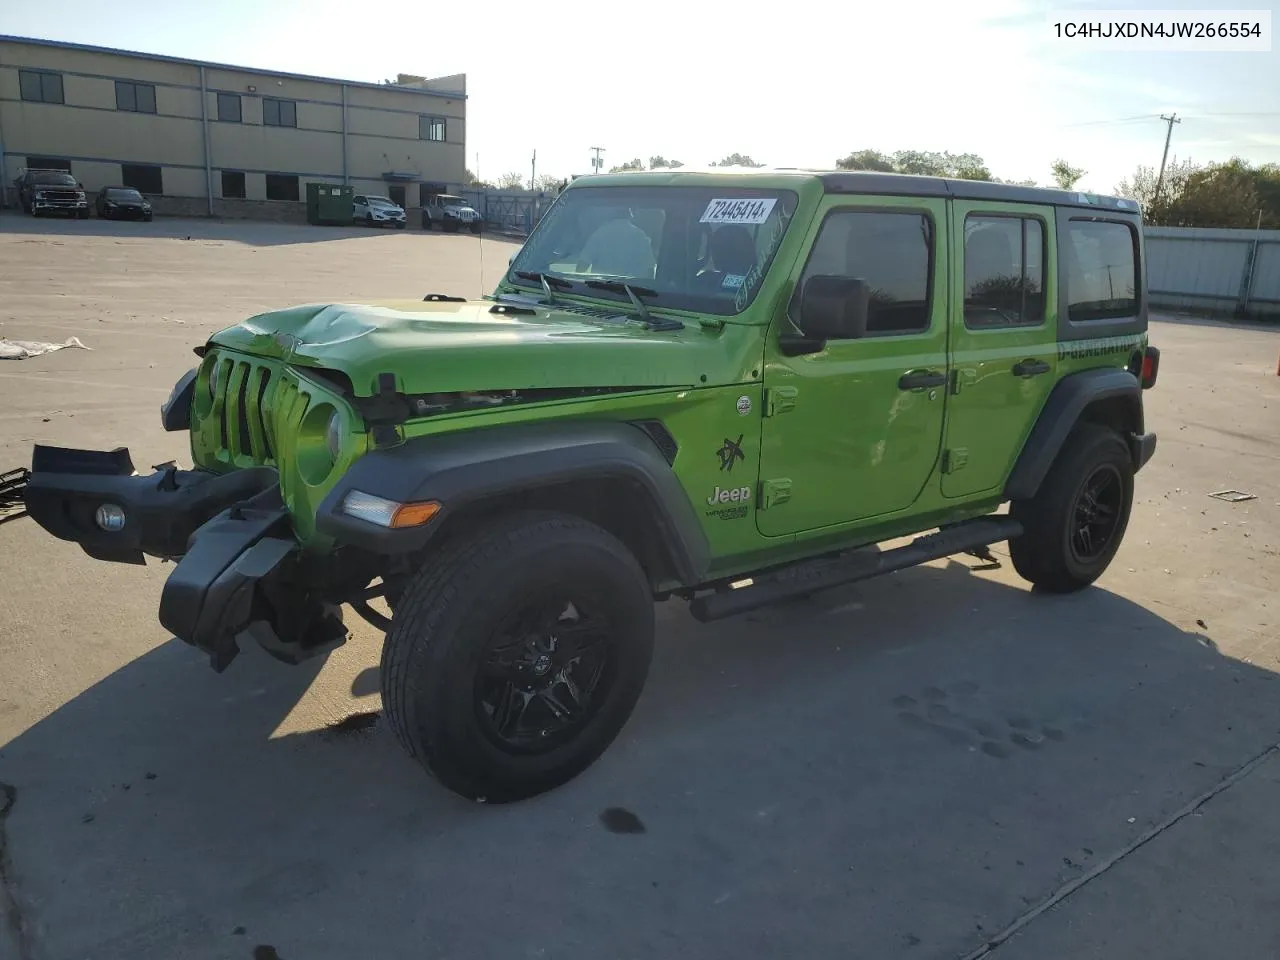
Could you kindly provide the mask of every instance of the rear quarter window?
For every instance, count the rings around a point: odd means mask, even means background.
[[[1067,243],[1063,251],[1063,261],[1068,319],[1073,323],[1131,318],[1139,313],[1138,244],[1135,228],[1129,223],[1085,218],[1071,218],[1067,225]]]

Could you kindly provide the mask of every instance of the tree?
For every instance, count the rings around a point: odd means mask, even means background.
[[[679,161],[668,161],[660,155],[649,158],[649,170],[668,169],[676,169],[685,165]]]
[[[612,167],[610,170],[611,173],[635,171],[641,171],[645,169],[643,162],[639,157],[618,166]]]
[[[872,149],[863,149],[852,153],[837,162],[838,169],[864,170],[944,177],[959,179],[991,181],[992,176],[983,159],[975,154],[954,154],[947,152],[900,150],[890,155]]]
[[[1212,164],[1188,175],[1177,196],[1165,204],[1163,188],[1159,212],[1165,225],[1196,227],[1251,228],[1259,224],[1268,227],[1280,225],[1280,208],[1274,204],[1280,196],[1280,169],[1273,164],[1256,168],[1240,158],[1233,158],[1227,162]]]
[[[470,187],[488,189],[493,186],[485,181],[479,179],[473,172],[468,169],[464,169],[463,185]]]
[[[1201,168],[1190,159],[1179,162],[1175,157],[1166,167],[1158,204],[1155,195],[1158,176],[1158,169],[1147,166],[1139,166],[1132,176],[1116,185],[1113,191],[1116,195],[1137,201],[1143,209],[1145,222],[1154,225],[1166,225],[1165,215],[1168,210],[1180,197],[1190,176]]]
[[[538,176],[534,183],[534,189],[538,191],[549,192],[555,192],[559,191],[565,179],[548,174],[543,174]]]
[[[764,167],[763,163],[755,162],[750,156],[735,152],[727,156],[717,163],[713,162],[709,166],[718,167],[744,167],[755,168]]]
[[[844,158],[837,161],[837,168],[847,170],[860,171],[897,172],[894,167],[891,158],[878,151],[870,149],[864,149],[850,154]]]
[[[523,176],[520,172],[510,172],[502,175],[497,181],[496,185],[498,189],[509,190],[521,189],[524,185]]]
[[[1055,184],[1062,190],[1071,190],[1087,171],[1082,168],[1072,166],[1064,159],[1058,158],[1051,165],[1051,176]]]

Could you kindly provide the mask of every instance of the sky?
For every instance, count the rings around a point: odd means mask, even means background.
[[[399,72],[430,76],[468,74],[467,167],[487,180],[515,170],[528,177],[535,150],[538,174],[589,174],[592,146],[604,147],[605,167],[655,155],[701,166],[738,151],[769,165],[829,168],[853,150],[943,150],[978,153],[997,178],[1047,181],[1055,157],[1087,170],[1078,188],[1107,193],[1140,165],[1159,166],[1167,127],[1160,114],[1178,114],[1169,157],[1206,163],[1238,156],[1255,163],[1280,162],[1280,46],[1258,53],[1121,52],[1054,36],[1050,23],[1084,11],[1168,8],[1174,0],[1100,3],[1027,0],[900,0],[865,6],[822,0],[787,1],[649,0],[641,4],[555,5],[474,0],[464,5],[362,5],[332,0],[225,0],[204,4],[149,0],[61,0],[53,5],[0,0],[0,33],[101,45],[290,72],[381,83]],[[1184,9],[1272,9],[1255,0],[1220,5],[1201,0]]]

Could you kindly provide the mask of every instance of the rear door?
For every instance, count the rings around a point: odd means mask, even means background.
[[[954,299],[950,353],[951,371],[941,489],[947,498],[969,497],[1000,489],[1057,377],[1057,291],[1055,214],[1052,206],[955,200],[953,204],[952,237],[953,274],[961,287]]]
[[[809,241],[809,256],[794,267],[797,292],[811,275],[838,275],[863,279],[872,289],[867,334],[856,340],[830,341],[820,353],[789,357],[779,351],[776,337],[798,317],[798,296],[771,328],[765,374],[766,408],[763,424],[758,528],[763,535],[776,536],[882,517],[911,508],[933,475],[940,450],[945,399],[948,283],[946,201],[938,197],[828,197]]]

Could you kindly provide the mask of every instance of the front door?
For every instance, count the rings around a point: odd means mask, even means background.
[[[963,297],[957,296],[951,344],[952,369],[941,487],[944,497],[959,498],[995,491],[1002,485],[1056,379],[1057,272],[1048,268],[1056,262],[1054,208],[1019,204],[954,201],[952,230],[953,274],[963,285]]]
[[[947,207],[944,199],[828,197],[810,239],[808,259],[795,265],[796,294],[770,331],[765,377],[766,399],[763,424],[758,524],[761,534],[776,536],[878,518],[908,509],[922,494],[938,463],[943,428],[946,374],[948,266],[943,251],[947,234]],[[808,276],[839,275],[863,279],[872,290],[866,337],[857,340],[831,341],[818,353],[787,358],[778,349],[778,334],[798,320],[799,292]]]

